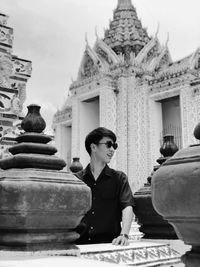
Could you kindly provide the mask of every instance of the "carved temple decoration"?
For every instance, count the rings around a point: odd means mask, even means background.
[[[96,41],[93,48],[89,46],[87,41],[79,69],[77,78],[69,87],[70,96],[63,107],[54,115],[53,126],[56,131],[56,140],[59,148],[63,147],[61,140],[65,140],[66,146],[70,147],[71,157],[79,157],[82,164],[84,152],[83,139],[89,127],[104,126],[116,131],[119,147],[112,165],[128,174],[129,179],[133,192],[137,191],[145,182],[146,178],[159,157],[159,149],[163,134],[163,128],[162,124],[164,107],[163,102],[167,99],[179,98],[179,111],[181,115],[181,147],[187,146],[194,141],[190,134],[195,125],[199,119],[200,113],[199,105],[200,101],[200,53],[200,48],[178,61],[173,61],[167,43],[161,44],[158,38],[158,31],[151,39],[139,19],[135,8],[130,0],[118,0],[117,6],[113,13],[113,18],[101,39],[96,32]],[[90,118],[88,125],[84,126],[84,113],[86,119]],[[59,156],[65,157],[66,153],[63,149]],[[70,139],[71,146],[67,145]],[[18,88],[17,84],[12,87]]]
[[[150,39],[147,33],[146,29],[143,28],[141,22],[137,16],[136,10],[130,1],[118,1],[118,5],[113,14],[113,19],[110,23],[109,28],[105,31],[104,42],[114,50],[117,54],[124,53],[126,60],[130,59],[130,53],[133,52],[136,56],[144,46],[148,43]]]
[[[22,111],[23,107],[26,97],[26,84],[28,80],[31,76],[32,69],[32,65],[31,61],[20,58],[12,54],[13,44],[13,29],[7,26],[8,16],[0,13],[0,130],[0,137],[1,151],[2,157],[9,155],[7,148],[14,143],[14,139],[20,132],[20,122],[23,116]]]

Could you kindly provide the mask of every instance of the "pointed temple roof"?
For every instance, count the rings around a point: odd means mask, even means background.
[[[104,42],[114,50],[118,54],[123,53],[125,57],[129,57],[132,51],[136,56],[139,52],[150,40],[145,28],[143,28],[141,22],[138,18],[136,11],[130,0],[118,0],[118,4],[116,9],[114,10],[113,19],[110,23],[110,28],[105,31]]]

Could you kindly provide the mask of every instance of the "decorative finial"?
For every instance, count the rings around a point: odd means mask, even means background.
[[[95,34],[98,41],[99,38],[97,30],[97,26],[95,26]]]
[[[74,81],[72,75],[71,78],[71,83],[75,82]]]
[[[155,36],[157,38],[159,32],[160,26],[160,22],[158,22],[157,25],[157,30]]]
[[[85,38],[86,46],[88,46],[88,43],[87,32],[85,34]]]
[[[169,31],[167,34],[167,39],[165,45],[167,48],[169,41]]]

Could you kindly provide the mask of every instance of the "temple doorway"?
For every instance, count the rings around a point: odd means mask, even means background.
[[[99,96],[95,96],[97,97],[90,98],[80,102],[80,161],[85,168],[89,161],[89,156],[85,149],[85,138],[88,133],[94,129],[98,127],[99,127],[100,123],[99,101]]]
[[[182,141],[181,124],[181,120],[180,103],[180,99],[179,95],[174,97],[161,100],[162,114],[162,136],[167,135],[165,134],[170,134],[174,136],[174,140],[177,145],[179,148],[179,150],[182,146]]]

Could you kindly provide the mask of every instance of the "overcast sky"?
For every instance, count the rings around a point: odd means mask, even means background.
[[[50,129],[52,117],[56,110],[62,106],[67,96],[69,86],[71,82],[71,77],[76,78],[85,46],[85,32],[87,32],[89,44],[93,47],[95,40],[95,27],[97,27],[99,36],[103,38],[104,28],[108,28],[109,19],[112,19],[113,11],[117,5],[117,0],[0,0],[0,12],[10,16],[8,26],[14,27],[14,41],[13,54],[32,61],[33,69],[32,76],[27,85],[27,98],[25,106],[32,103],[36,103],[42,105],[41,112],[47,123]],[[168,31],[170,37],[169,46],[173,61],[177,60],[190,54],[195,51],[200,44],[200,0],[131,0],[136,8],[138,15],[142,22],[143,27],[146,27],[150,36],[155,34],[158,22],[160,23],[159,39],[161,43],[165,43]]]

